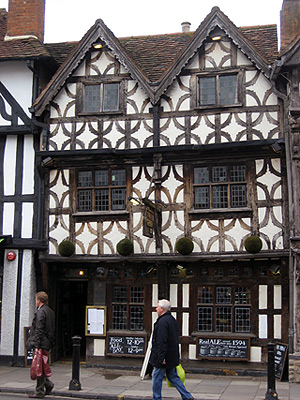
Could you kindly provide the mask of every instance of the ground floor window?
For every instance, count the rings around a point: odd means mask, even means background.
[[[125,330],[140,331],[144,330],[145,287],[143,286],[135,286],[127,285],[121,286],[113,286],[112,301],[112,329],[119,330]]]
[[[202,286],[202,285],[197,288],[197,330],[200,332],[224,332],[251,333],[251,292],[249,287],[239,286]]]

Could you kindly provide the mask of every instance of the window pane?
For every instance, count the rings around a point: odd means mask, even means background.
[[[251,330],[251,312],[250,308],[246,307],[242,308],[235,308],[235,332],[242,332],[249,333]]]
[[[95,171],[95,186],[108,186],[109,182],[108,181],[108,171],[106,170],[99,170]]]
[[[227,166],[218,166],[212,168],[212,182],[216,183],[223,182],[228,182],[227,169],[228,171]]]
[[[204,78],[199,78],[200,101],[200,105],[212,105],[216,104],[216,78],[214,77],[208,77]]]
[[[198,296],[197,303],[213,303],[213,292],[212,287],[202,286],[204,287],[198,287]]]
[[[135,303],[143,303],[144,301],[144,288],[142,287],[131,287],[130,294],[130,302]]]
[[[92,171],[79,171],[78,176],[78,186],[81,187],[88,187],[92,186]]]
[[[125,286],[115,286],[113,289],[113,301],[116,302],[123,302],[121,303],[127,302],[127,287]]]
[[[228,187],[224,185],[219,185],[221,186],[213,186],[213,190],[212,197],[213,195],[212,204],[213,202],[212,207],[215,208],[227,208],[228,206]]]
[[[237,102],[237,75],[226,75],[224,76],[220,76],[220,105],[225,105],[236,104]]]
[[[203,187],[196,187],[194,190],[194,207],[200,209],[209,208],[209,187],[205,186]]]
[[[216,307],[216,331],[219,332],[231,332],[232,328],[231,329],[232,323],[232,308],[230,307]]]
[[[209,183],[209,168],[207,167],[196,167],[198,168],[194,168],[194,183],[197,184]]]
[[[231,167],[230,176],[231,183],[232,182],[245,182],[246,178],[246,166],[244,165],[236,165]]]
[[[217,287],[216,290],[216,303],[221,304],[231,304],[232,302],[232,291],[231,287]]]
[[[109,84],[104,84],[103,87],[103,111],[118,111],[119,109],[119,83],[111,83]]]
[[[91,211],[92,209],[92,191],[90,190],[79,190],[78,193],[78,211]]]
[[[144,307],[142,306],[130,306],[130,317],[129,315],[130,321],[130,330],[136,330],[140,331],[144,329]]]
[[[126,184],[126,180],[125,171],[124,169],[120,170],[113,170],[112,173],[112,185],[115,186],[119,186],[124,185]]]
[[[112,192],[112,210],[122,210],[126,208],[125,200],[126,196],[126,189],[113,189]]]
[[[198,331],[212,331],[212,307],[198,307],[198,311],[197,326]]]
[[[100,110],[100,85],[86,85],[84,88],[84,94],[83,111],[86,112],[99,112]]]
[[[246,185],[231,185],[230,189],[231,203],[231,207],[243,207],[247,205]]]
[[[118,330],[126,330],[127,328],[127,305],[113,305],[112,308],[112,328]]]
[[[235,304],[250,304],[251,302],[251,298],[250,289],[246,287],[237,287],[235,290]]]
[[[95,190],[95,210],[98,211],[108,211],[109,209],[109,190],[107,189],[99,189]]]

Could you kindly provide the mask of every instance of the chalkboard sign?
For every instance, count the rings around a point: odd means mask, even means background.
[[[107,340],[107,354],[117,356],[144,356],[146,348],[146,336],[128,336],[124,335],[116,336],[118,335],[112,336],[108,335]]]
[[[30,367],[32,362],[33,356],[33,349],[29,350],[27,350],[26,345],[27,340],[29,335],[30,329],[30,327],[24,327],[24,347],[25,363],[25,367]]]
[[[276,378],[281,380],[283,375],[285,363],[287,357],[288,345],[279,343],[277,343],[276,345],[275,343],[274,354],[275,374]]]
[[[197,358],[214,359],[224,359],[241,361],[241,360],[245,361],[249,360],[250,356],[250,338],[219,338],[197,337]]]

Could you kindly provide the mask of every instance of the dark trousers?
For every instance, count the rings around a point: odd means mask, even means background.
[[[45,395],[45,389],[50,388],[52,385],[52,381],[46,377],[45,376],[41,376],[43,377],[37,379],[36,390],[36,394],[43,396]]]

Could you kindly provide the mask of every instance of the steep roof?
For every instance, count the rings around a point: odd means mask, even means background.
[[[47,50],[45,46],[37,39],[32,38],[24,39],[16,39],[8,41],[4,40],[6,34],[7,26],[7,13],[5,9],[0,9],[0,60],[14,60],[29,59],[45,57],[51,57]]]
[[[138,81],[141,87],[150,98],[153,103],[157,102],[162,94],[168,87],[188,62],[196,53],[213,30],[217,27],[221,29],[266,76],[270,76],[269,64],[277,58],[277,30],[276,25],[237,28],[230,20],[218,7],[214,7],[195,32],[124,38],[117,39],[101,19],[97,21],[77,44],[75,42],[69,43],[49,44],[44,47],[61,66],[46,88],[41,94],[34,105],[35,110],[39,116],[50,100],[56,95],[67,79],[82,61],[94,42],[100,39],[104,42],[117,58],[127,69],[133,78]]]

